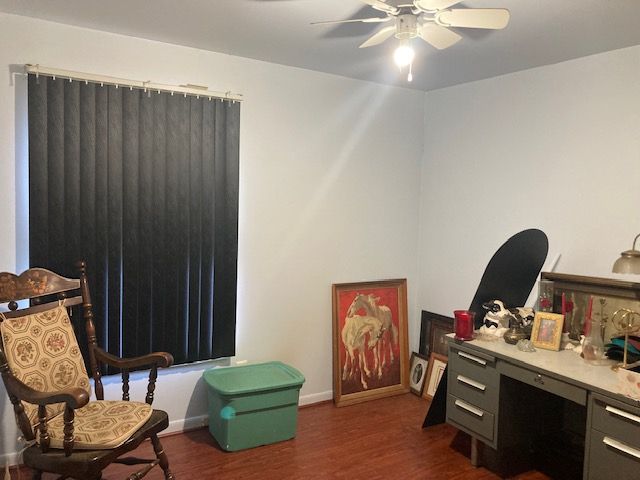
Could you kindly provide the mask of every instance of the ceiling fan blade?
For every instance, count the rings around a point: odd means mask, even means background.
[[[373,35],[367,40],[358,47],[360,48],[364,48],[380,44],[392,36],[393,36],[396,31],[396,26],[389,26],[380,30]]]
[[[445,9],[460,2],[461,0],[414,0],[414,5],[418,8],[422,10],[434,11],[441,10]]]
[[[374,18],[356,19],[343,20],[331,21],[327,21],[311,22],[311,25],[326,25],[331,24],[352,23],[360,22],[363,23],[380,23],[389,21],[392,17],[385,17],[381,18],[377,17],[372,17]]]
[[[418,34],[422,39],[436,48],[441,50],[449,47],[458,42],[462,37],[456,33],[446,28],[434,23],[426,23],[419,29]]]
[[[436,14],[436,19],[437,23],[443,26],[448,26],[470,28],[501,29],[507,26],[510,18],[510,14],[508,10],[504,9],[453,9]]]
[[[364,3],[380,11],[394,15],[400,11],[394,6],[388,4],[381,0],[360,0]]]

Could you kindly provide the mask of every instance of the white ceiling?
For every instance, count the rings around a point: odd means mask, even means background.
[[[348,24],[328,26],[311,26],[314,21],[369,17],[382,15],[359,0],[122,0],[0,0],[0,11],[39,18],[57,22],[194,47],[382,83],[395,84],[423,90],[430,90],[557,62],[601,52],[640,44],[640,0],[465,0],[456,7],[469,8],[496,7],[509,8],[512,20],[505,30],[493,31],[470,29],[456,29],[464,38],[453,47],[440,51],[415,39],[414,81],[409,85],[394,65],[391,57],[397,41],[392,39],[378,46],[360,50],[357,45],[382,26],[378,24]],[[399,0],[387,0],[396,5]]]

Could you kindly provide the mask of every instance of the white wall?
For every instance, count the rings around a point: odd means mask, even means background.
[[[307,376],[301,397],[303,403],[332,398],[332,354],[330,285],[334,283],[388,278],[408,278],[411,343],[417,345],[415,290],[416,285],[420,167],[423,150],[423,93],[193,49],[13,16],[0,14],[0,66],[5,72],[0,81],[0,203],[3,207],[3,227],[0,231],[0,270],[14,271],[25,267],[26,217],[26,103],[24,78],[11,73],[25,63],[169,84],[202,84],[219,91],[231,90],[246,95],[241,114],[241,162],[238,324],[237,359],[260,361],[278,359],[297,367]],[[206,396],[199,380],[204,366],[178,367],[162,374],[157,389],[157,406],[169,411],[173,429],[199,422],[206,411]],[[16,451],[13,416],[4,391],[0,391],[0,455]],[[140,380],[132,390],[144,389]]]
[[[629,249],[634,237],[640,230],[640,46],[637,46],[427,93],[425,107],[425,156],[422,177],[420,256],[418,306],[449,316],[454,308],[468,307],[488,260],[508,237],[525,228],[538,227],[547,233],[550,244],[548,261],[561,254],[556,271],[586,275],[612,277],[611,266],[621,251]]]

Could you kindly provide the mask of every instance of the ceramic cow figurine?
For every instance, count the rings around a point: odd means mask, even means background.
[[[510,328],[510,320],[515,320],[517,326],[528,327],[533,324],[534,314],[533,308],[527,307],[519,307],[507,309],[502,301],[498,300],[494,300],[489,302],[484,303],[483,307],[487,312],[484,318],[484,325],[488,328],[493,326],[497,328]]]

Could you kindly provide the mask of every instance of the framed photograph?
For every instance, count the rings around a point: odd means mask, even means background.
[[[409,383],[410,391],[416,395],[421,396],[428,367],[429,358],[413,351],[410,361],[410,368]]]
[[[409,392],[409,370],[406,278],[366,282],[337,284],[332,285],[333,315],[333,357],[334,401],[337,406],[342,406],[397,394]]]
[[[536,312],[533,325],[531,339],[534,346],[539,348],[559,351],[564,321],[564,315],[546,312]]]
[[[427,399],[432,400],[437,388],[446,368],[448,359],[446,356],[436,353],[431,353],[429,360],[425,383],[422,396]]]
[[[446,356],[448,352],[447,344],[445,339],[445,335],[454,331],[454,318],[423,310],[422,310],[421,317],[420,342],[419,347],[419,353],[428,357],[432,353],[438,353]]]

